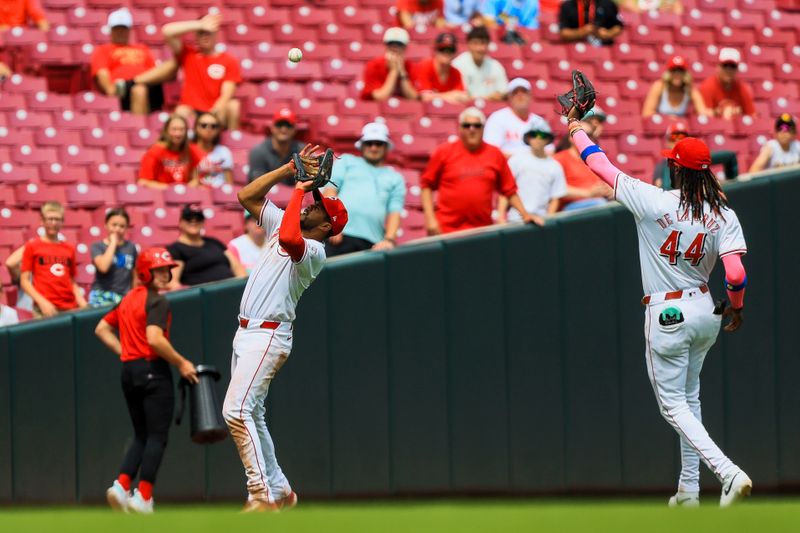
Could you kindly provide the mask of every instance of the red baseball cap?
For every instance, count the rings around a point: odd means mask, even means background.
[[[683,133],[688,135],[688,131],[689,131],[687,123],[683,121],[677,121],[670,124],[667,130],[666,135],[668,137],[677,133]]]
[[[679,69],[686,70],[688,69],[686,61],[682,56],[676,55],[671,57],[668,61],[666,65],[666,70]]]
[[[336,197],[324,197],[317,188],[312,192],[315,200],[322,203],[332,225],[331,236],[337,235],[341,233],[348,221],[348,213],[342,201]]]
[[[687,137],[677,142],[672,150],[663,150],[662,155],[667,158],[674,161],[679,165],[683,167],[695,170],[701,170],[708,169],[711,163],[711,158],[709,149],[705,143],[701,140],[693,137]]]
[[[281,108],[274,113],[273,118],[273,124],[282,121],[287,122],[293,125],[297,123],[296,115],[291,109],[287,108]]]

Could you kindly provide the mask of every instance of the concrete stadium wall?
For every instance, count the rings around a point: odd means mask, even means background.
[[[679,466],[678,439],[658,413],[644,365],[643,315],[636,235],[631,216],[621,206],[552,219],[545,228],[514,226],[488,229],[455,238],[429,240],[386,253],[357,254],[332,261],[300,302],[293,353],[273,384],[268,401],[268,420],[284,470],[302,497],[420,494],[668,491],[675,485]],[[800,225],[800,173],[795,170],[729,186],[728,192],[743,224],[750,251],[745,260],[749,281],[745,327],[733,335],[723,333],[706,361],[702,382],[703,416],[709,430],[734,460],[747,469],[760,490],[800,487],[800,357],[800,331],[795,322]],[[94,310],[0,330],[0,502],[90,502],[100,500],[116,472],[131,431],[119,384],[120,363],[94,338],[93,328],[104,312]],[[187,424],[174,428],[156,488],[158,500],[241,500],[245,497],[243,472],[231,440],[204,448],[189,442]],[[214,363],[222,372],[221,396],[229,378],[229,358],[242,282],[228,282],[171,294],[174,344],[196,362]],[[721,268],[717,268],[710,285],[716,297],[723,296]],[[716,488],[716,481],[704,471],[703,485]]]

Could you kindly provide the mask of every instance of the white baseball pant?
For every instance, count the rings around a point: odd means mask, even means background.
[[[223,413],[245,469],[249,499],[259,499],[273,502],[286,496],[291,492],[290,484],[278,464],[273,443],[265,421],[266,408],[265,403],[271,381],[288,357],[291,349],[292,330],[291,323],[283,323],[276,329],[263,329],[259,327],[260,321],[251,321],[247,328],[239,328],[234,336],[231,369],[231,379],[223,405]]]
[[[702,423],[700,399],[700,374],[705,356],[716,340],[721,324],[721,315],[713,315],[714,305],[711,295],[696,289],[684,290],[682,299],[663,301],[663,295],[652,295],[645,314],[646,360],[649,377],[662,415],[680,436],[682,467],[679,482],[679,490],[687,492],[699,492],[699,465],[701,459],[720,481],[738,470],[737,466],[724,454],[711,438]],[[678,309],[683,316],[683,321],[677,324],[661,325],[659,318],[663,312],[669,308]]]

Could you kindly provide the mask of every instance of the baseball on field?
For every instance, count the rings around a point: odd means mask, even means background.
[[[301,61],[302,57],[302,51],[298,48],[292,48],[288,53],[288,59],[293,62],[297,63],[297,62]]]

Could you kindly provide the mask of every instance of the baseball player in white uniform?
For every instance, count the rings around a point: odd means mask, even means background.
[[[326,258],[323,241],[329,237],[341,233],[347,221],[347,212],[340,199],[322,196],[314,189],[315,202],[302,210],[303,197],[314,186],[312,181],[298,183],[284,213],[265,196],[274,185],[295,175],[294,163],[290,162],[257,178],[238,192],[239,201],[257,220],[267,233],[267,246],[251,272],[242,297],[239,316],[239,327],[233,340],[232,375],[223,406],[223,413],[245,469],[249,496],[244,511],[269,511],[296,505],[297,497],[277,462],[274,446],[265,421],[265,401],[271,381],[290,354],[292,342],[292,325],[298,300],[323,268]],[[300,154],[307,171],[317,162],[308,162],[318,147],[307,145]]]
[[[713,441],[702,424],[699,394],[700,382],[699,377],[705,356],[716,340],[723,316],[731,319],[724,329],[732,333],[741,325],[746,274],[740,258],[747,250],[740,223],[709,167],[711,163],[709,148],[697,138],[685,138],[663,154],[669,159],[672,182],[676,190],[665,191],[627,175],[612,165],[600,148],[595,145],[584,131],[574,106],[569,115],[569,131],[585,163],[615,190],[615,196],[634,216],[637,226],[645,305],[646,365],[661,414],[680,435],[682,466],[677,493],[669,499],[670,506],[699,506],[699,464],[701,459],[722,483],[720,505],[724,507],[751,493],[752,482],[745,472],[730,460]],[[725,267],[727,293],[731,306],[726,309],[726,303],[714,304],[706,284],[719,255]]]

